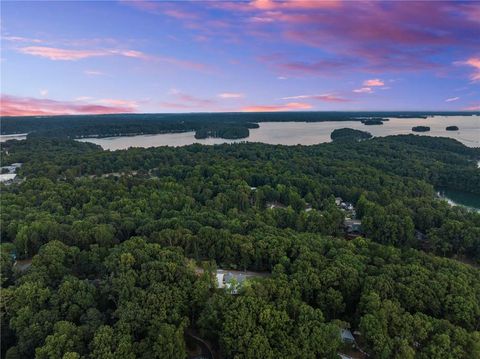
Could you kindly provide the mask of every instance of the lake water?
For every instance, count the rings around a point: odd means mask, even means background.
[[[480,195],[478,195],[466,192],[454,190],[446,189],[440,189],[438,193],[440,198],[444,199],[451,205],[459,205],[475,211],[480,212]]]
[[[480,116],[435,116],[424,119],[420,118],[391,118],[382,125],[367,126],[358,121],[299,122],[261,122],[259,129],[251,129],[249,138],[238,140],[228,140],[219,138],[195,139],[193,132],[130,136],[124,136],[105,138],[96,138],[80,139],[79,141],[95,143],[108,150],[126,149],[132,147],[184,146],[196,143],[208,145],[239,142],[245,141],[250,142],[260,142],[270,144],[297,145],[297,144],[308,145],[330,142],[330,134],[335,129],[347,127],[367,131],[376,137],[401,134],[412,134],[411,127],[419,125],[427,126],[431,128],[430,132],[414,134],[422,135],[453,138],[470,147],[480,147]],[[454,125],[459,127],[459,131],[446,131],[445,126]]]

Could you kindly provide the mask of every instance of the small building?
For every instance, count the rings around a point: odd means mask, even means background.
[[[5,174],[0,174],[0,183],[6,184],[10,184],[14,182],[17,176],[17,174],[13,173],[3,173]]]
[[[22,163],[13,163],[13,164],[5,166],[0,167],[0,172],[3,174],[11,174],[16,173],[17,169],[21,167],[22,167]]]
[[[257,187],[251,186],[250,189],[252,191],[256,191],[257,189]]]
[[[349,219],[345,219],[344,222],[344,228],[347,234],[347,235],[354,236],[359,236],[364,234],[361,224],[361,220]]]
[[[216,276],[218,288],[223,289],[227,289],[233,294],[237,294],[239,290],[247,279],[247,275],[242,273],[226,272],[222,270],[217,270]]]
[[[342,342],[349,344],[353,344],[355,343],[355,339],[353,335],[350,330],[346,329],[341,329],[340,334]]]
[[[341,202],[340,204],[340,208],[346,211],[353,211],[354,209],[354,207],[352,203],[348,202]]]
[[[335,199],[335,203],[337,206],[341,206],[340,205],[343,201],[341,197],[336,197]]]
[[[310,212],[313,208],[311,204],[307,203],[305,208],[305,212]]]

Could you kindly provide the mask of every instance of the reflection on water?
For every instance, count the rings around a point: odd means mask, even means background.
[[[335,129],[347,127],[367,131],[378,137],[382,136],[412,133],[411,128],[417,125],[429,126],[432,131],[424,133],[414,133],[420,135],[447,137],[456,139],[470,147],[480,147],[480,116],[435,116],[424,119],[420,118],[407,119],[403,118],[392,118],[381,125],[367,126],[358,121],[326,122],[261,122],[259,128],[250,130],[250,137],[240,140],[227,140],[218,138],[194,139],[194,132],[148,135],[131,136],[104,138],[92,138],[79,140],[99,144],[102,148],[111,150],[124,149],[132,147],[183,146],[198,143],[207,145],[245,141],[252,142],[260,142],[270,144],[297,145],[297,144],[308,145],[330,142],[330,134]],[[454,125],[459,127],[459,131],[446,131],[445,126]]]

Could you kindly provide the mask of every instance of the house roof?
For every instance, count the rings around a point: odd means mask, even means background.
[[[347,219],[344,221],[344,225],[349,226],[357,225],[361,225],[361,220]]]
[[[223,288],[224,286],[223,281],[224,277],[224,273],[217,273],[216,276],[217,280],[218,288]]]
[[[341,329],[341,337],[343,341],[355,341],[355,337],[354,339],[353,335],[350,330],[346,329]]]
[[[17,176],[16,174],[9,173],[7,174],[0,174],[0,182],[5,182],[15,179],[16,175]]]
[[[245,275],[240,273],[241,274],[233,274],[235,273],[228,272],[224,277],[224,281],[227,282],[232,281],[230,280],[234,279],[239,283],[240,283],[246,280],[246,276]]]

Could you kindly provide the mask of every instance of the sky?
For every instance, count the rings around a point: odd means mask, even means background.
[[[2,116],[78,114],[249,111],[296,111],[457,110],[480,111],[480,2],[402,1],[302,1],[142,1],[1,1],[1,112]]]

